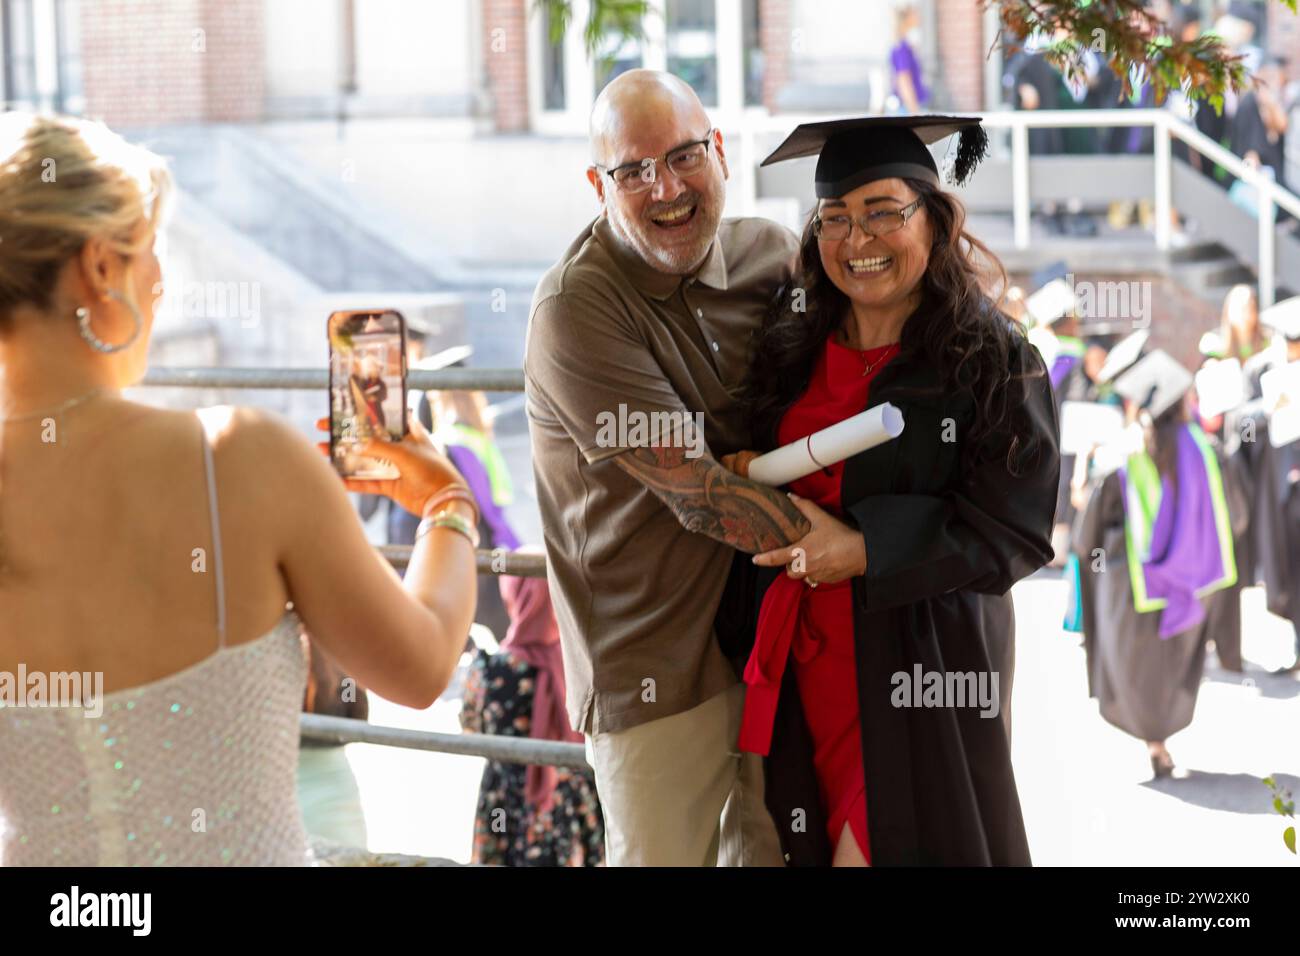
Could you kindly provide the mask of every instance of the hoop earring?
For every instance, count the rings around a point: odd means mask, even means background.
[[[133,318],[134,326],[131,334],[126,341],[115,345],[108,344],[99,338],[93,331],[90,324],[90,310],[86,307],[79,307],[76,311],[80,335],[92,348],[101,353],[108,354],[119,352],[131,346],[137,339],[142,329],[143,323],[138,308],[121,294],[110,289],[107,294],[128,308]]]

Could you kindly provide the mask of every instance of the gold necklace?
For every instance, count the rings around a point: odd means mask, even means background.
[[[888,346],[886,346],[886,351],[882,353],[880,357],[873,362],[867,362],[864,351],[863,356],[865,367],[863,373],[863,377],[867,376],[876,368],[882,364],[889,355]]]
[[[870,374],[873,370],[881,365],[890,354],[888,348],[892,343],[886,346],[880,346],[876,347],[887,349],[874,361],[867,361],[866,354],[869,350],[859,349],[850,343],[848,333],[846,329],[841,328],[840,333],[844,345],[849,348],[861,353],[865,365],[862,375],[864,377]]]
[[[67,410],[80,404],[99,394],[104,390],[102,386],[98,386],[83,394],[49,408],[0,419],[0,423],[7,424],[51,416]]]
[[[105,391],[101,385],[83,394],[49,408],[0,419],[0,424],[7,424],[46,418],[66,411],[81,404]],[[4,532],[3,522],[0,520],[0,585],[10,575],[13,569],[9,561]],[[0,474],[0,503],[3,499],[3,476]],[[0,471],[2,471],[4,462],[3,456],[0,454]]]

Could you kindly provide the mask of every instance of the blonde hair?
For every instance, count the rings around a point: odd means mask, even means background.
[[[915,4],[912,0],[904,0],[895,6],[893,11],[895,32],[896,36],[902,37],[904,33],[904,27],[913,14],[917,12]]]
[[[14,112],[0,114],[0,332],[4,332],[15,307],[24,303],[48,310],[59,271],[91,238],[103,238],[121,255],[131,257],[143,249],[152,232],[160,226],[173,181],[163,159],[143,148],[129,143],[100,123],[59,116]]]
[[[1232,287],[1225,297],[1221,314],[1220,334],[1225,357],[1239,357],[1242,345],[1248,345],[1254,353],[1264,345],[1265,337],[1258,318],[1258,302],[1256,290],[1252,285],[1239,284]],[[1232,320],[1239,313],[1253,313],[1254,319],[1250,334],[1250,341],[1244,341],[1242,334]]]

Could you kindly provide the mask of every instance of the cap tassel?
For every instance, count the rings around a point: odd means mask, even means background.
[[[950,183],[959,186],[964,186],[974,169],[988,154],[988,136],[981,123],[962,128],[958,136],[958,148],[949,179]]]

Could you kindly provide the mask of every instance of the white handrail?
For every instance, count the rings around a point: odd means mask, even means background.
[[[1281,207],[1300,219],[1300,198],[1166,109],[1137,108],[1131,109],[1079,110],[990,111],[963,115],[980,116],[986,127],[1011,131],[1011,151],[1013,242],[1016,249],[1027,249],[1031,245],[1028,130],[1042,128],[1115,127],[1151,126],[1154,134],[1153,164],[1155,216],[1154,243],[1159,250],[1169,250],[1172,238],[1172,159],[1171,138],[1175,138],[1256,190],[1258,199],[1258,299],[1261,309],[1275,303],[1276,252],[1275,235],[1276,207]],[[743,187],[742,203],[747,215],[754,212],[757,195],[757,135],[787,132],[797,125],[846,118],[855,114],[746,114],[740,129],[741,149],[749,164]]]

